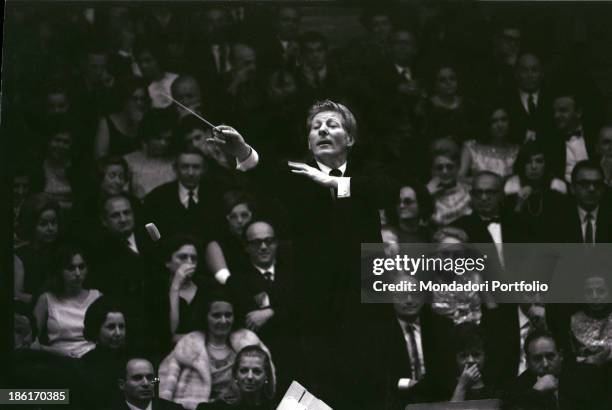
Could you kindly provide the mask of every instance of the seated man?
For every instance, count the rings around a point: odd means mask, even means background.
[[[108,410],[160,410],[170,409],[178,410],[184,408],[178,404],[158,398],[154,398],[154,385],[157,381],[152,363],[148,359],[134,357],[127,360],[126,364],[121,370],[118,380],[119,389],[122,397],[116,404],[111,406]]]

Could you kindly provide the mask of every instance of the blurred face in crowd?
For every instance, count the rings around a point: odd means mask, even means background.
[[[127,237],[133,233],[134,229],[134,217],[131,205],[129,201],[125,198],[119,197],[109,199],[105,204],[104,210],[103,223],[110,232],[121,237]]]
[[[60,114],[64,114],[68,112],[70,108],[69,100],[67,94],[63,92],[53,92],[47,95],[47,113],[50,115]]]
[[[13,180],[13,197],[15,204],[21,204],[28,195],[30,191],[30,178],[25,175],[16,175]]]
[[[381,234],[384,246],[384,250],[387,257],[393,257],[398,254],[400,250],[399,245],[399,239],[396,233],[392,229],[382,228],[381,230]]]
[[[393,32],[391,39],[390,49],[392,57],[395,63],[402,66],[409,66],[413,63],[417,53],[417,47],[416,40],[411,32],[407,31],[400,31]]]
[[[545,167],[545,158],[543,153],[538,153],[531,156],[525,165],[525,175],[528,180],[532,181],[536,181],[540,180],[544,177]]]
[[[436,78],[435,89],[435,93],[440,96],[447,97],[452,97],[457,95],[458,89],[458,82],[456,73],[454,69],[450,67],[442,67],[438,72]]]
[[[268,96],[273,103],[281,103],[297,93],[297,85],[294,76],[287,71],[282,70],[275,73],[271,76],[267,89]]]
[[[520,90],[530,93],[539,91],[541,85],[542,77],[541,65],[539,60],[534,54],[525,54],[518,60],[516,70],[516,77],[518,86]]]
[[[98,346],[102,346],[113,349],[118,349],[124,346],[126,333],[126,325],[123,313],[119,312],[108,312],[104,322],[100,328],[97,342]]]
[[[575,178],[572,182],[572,186],[577,203],[582,208],[588,211],[594,210],[600,203],[605,189],[603,174],[597,169],[583,168],[578,171]]]
[[[503,197],[503,193],[500,178],[493,175],[486,174],[477,176],[474,178],[471,192],[472,204],[474,210],[481,216],[487,218],[498,216],[501,208],[501,204]]]
[[[203,153],[204,156],[215,161],[226,168],[230,168],[232,163],[236,161],[227,155],[216,145],[207,141],[208,139],[212,137],[211,129],[202,129],[198,128],[190,131],[184,135],[184,139],[187,144],[193,146]]]
[[[333,111],[323,111],[316,114],[313,118],[311,123],[308,141],[310,150],[317,159],[322,158],[341,158],[346,157],[349,148],[354,144],[354,140],[346,131],[342,117],[340,113]]]
[[[149,105],[149,99],[147,91],[143,88],[137,88],[132,94],[126,103],[125,108],[132,121],[137,123],[141,121],[144,115],[144,112],[148,109]]]
[[[229,226],[231,233],[237,236],[242,235],[244,227],[251,221],[252,217],[252,213],[247,204],[246,203],[242,203],[234,206],[231,211],[226,217],[228,221]]]
[[[86,73],[87,78],[90,84],[96,86],[100,86],[103,84],[105,76],[107,75],[107,58],[106,54],[100,53],[90,53],[87,58]]]
[[[373,15],[369,21],[369,29],[372,34],[374,40],[379,43],[383,44],[387,42],[392,31],[393,25],[390,16],[386,15]]]
[[[136,57],[140,68],[144,78],[150,81],[156,80],[160,78],[163,73],[160,68],[158,62],[151,52],[147,50],[142,50],[144,51],[139,52]]]
[[[217,44],[225,41],[227,36],[227,29],[231,23],[229,15],[223,9],[213,8],[205,12],[204,19],[204,26],[207,28],[210,41]]]
[[[35,237],[38,242],[47,243],[52,243],[57,239],[59,230],[58,216],[55,210],[51,209],[47,209],[41,213],[39,217],[38,222],[35,228]]]
[[[107,166],[104,170],[103,175],[101,186],[102,192],[107,195],[116,195],[120,193],[124,192],[127,181],[127,177],[125,169],[122,165],[112,164]]]
[[[457,368],[461,373],[465,367],[469,367],[476,366],[481,373],[483,371],[485,362],[485,354],[482,348],[478,347],[474,347],[458,352],[456,355],[456,360]]]
[[[596,312],[604,310],[610,302],[610,292],[605,278],[601,276],[595,276],[586,279],[584,285],[585,297],[589,310]]]
[[[569,133],[577,129],[581,123],[582,112],[577,107],[574,99],[570,96],[562,96],[555,99],[553,105],[555,126],[561,133]]]
[[[230,334],[234,318],[233,306],[229,302],[223,301],[215,301],[211,303],[207,316],[207,329],[210,334],[218,338],[226,338]]]
[[[178,156],[176,164],[176,170],[179,182],[187,189],[193,189],[198,186],[204,173],[204,160],[202,156],[194,153],[183,153]]]
[[[62,269],[62,277],[65,290],[69,293],[73,293],[81,290],[83,283],[87,274],[87,266],[85,261],[81,254],[74,254],[71,258],[68,264]]]
[[[612,127],[606,126],[601,129],[598,138],[597,146],[597,150],[598,154],[602,157],[612,157]]]
[[[410,220],[418,218],[419,211],[416,193],[413,188],[407,186],[400,189],[399,198],[397,208],[398,218],[401,222],[401,220]]]
[[[186,264],[192,266],[197,266],[198,258],[196,247],[192,244],[186,244],[182,246],[172,254],[170,260],[166,263],[166,267],[174,274],[181,266]]]
[[[300,18],[299,14],[297,10],[291,7],[282,7],[278,12],[278,18],[277,22],[278,32],[278,36],[281,40],[286,41],[292,41],[298,36]]]
[[[251,263],[262,268],[268,268],[274,263],[276,258],[277,244],[274,229],[268,224],[264,222],[258,222],[249,226],[245,234],[247,243],[247,250]]]
[[[561,369],[562,358],[560,353],[557,348],[556,343],[550,337],[542,337],[532,341],[528,347],[527,352],[527,362],[528,368],[538,376],[540,377],[548,374],[556,376],[559,376]]]
[[[142,406],[147,404],[154,397],[154,382],[155,376],[153,366],[148,360],[142,359],[133,359],[127,362],[125,379],[119,379],[119,388],[123,391],[125,399],[130,403],[137,404]]]
[[[252,48],[243,44],[235,44],[232,48],[232,70],[238,71],[242,71],[246,73],[250,79],[253,78],[255,72],[257,68],[256,53]]]
[[[327,62],[327,49],[326,45],[321,42],[307,42],[303,44],[302,51],[302,61],[305,66],[313,70],[320,70],[326,66]]]
[[[246,393],[252,393],[261,391],[267,379],[265,368],[265,358],[258,354],[252,353],[254,354],[241,355],[236,374],[236,381],[241,392]]]
[[[48,159],[55,162],[62,162],[67,161],[70,157],[70,152],[72,145],[73,140],[71,134],[67,132],[62,132],[52,136],[49,141],[48,146]]]
[[[393,295],[395,312],[398,318],[410,322],[415,320],[418,316],[426,300],[426,293],[419,291],[413,291],[409,292],[398,293]],[[418,281],[414,276],[412,276],[405,274],[401,274],[397,276],[397,281],[404,280],[410,283],[414,283],[417,290],[419,286]]]
[[[176,80],[175,81],[172,86],[172,97],[182,104],[192,109],[196,108],[202,103],[201,98],[201,94],[199,86],[195,79],[191,77],[184,77]],[[176,106],[178,113],[182,116],[190,114],[178,106]]]
[[[508,27],[503,29],[499,34],[496,42],[497,52],[503,57],[507,59],[512,58],[518,54],[520,47],[522,34],[520,29],[516,28],[512,28]]]
[[[490,119],[490,135],[492,139],[497,141],[506,139],[509,134],[509,117],[507,111],[504,109],[497,109],[492,112]]]
[[[457,181],[458,169],[456,161],[452,158],[448,156],[444,155],[439,155],[434,157],[432,165],[432,177],[439,179],[440,183],[443,187],[451,187],[455,185]]]
[[[172,130],[165,130],[154,136],[147,141],[147,151],[150,156],[155,157],[165,157],[168,153],[172,137]]]

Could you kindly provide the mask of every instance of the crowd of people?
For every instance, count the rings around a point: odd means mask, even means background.
[[[444,4],[368,6],[361,11],[362,36],[340,45],[301,19],[306,6],[283,4],[70,4],[9,7],[6,63],[3,72],[3,131],[11,138],[14,205],[14,384],[20,388],[69,388],[72,409],[273,409],[294,379],[333,408],[402,409],[413,403],[498,399],[506,409],[608,409],[612,407],[612,309],[610,285],[605,275],[585,273],[585,304],[546,304],[538,293],[525,294],[523,303],[501,303],[485,293],[411,292],[388,304],[361,304],[360,243],[384,243],[392,254],[400,243],[490,243],[496,245],[498,266],[505,268],[504,243],[612,243],[612,123],[606,122],[604,101],[586,72],[575,69],[574,53],[553,59],[513,20],[499,19],[475,38],[458,35]],[[466,6],[465,23],[473,21],[475,8]]]

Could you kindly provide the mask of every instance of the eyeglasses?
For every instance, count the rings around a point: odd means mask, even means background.
[[[579,188],[586,189],[590,188],[592,186],[597,189],[602,187],[605,185],[604,184],[603,180],[580,180],[575,182],[575,183]]]
[[[273,245],[276,244],[276,238],[274,237],[266,237],[268,238],[254,239],[248,240],[247,242],[249,246],[258,247],[259,247],[263,244],[264,244],[268,247]]]

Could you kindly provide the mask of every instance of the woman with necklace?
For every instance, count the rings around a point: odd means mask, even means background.
[[[197,300],[199,308],[194,308],[194,312],[205,312],[200,328],[204,330],[189,333],[181,338],[174,349],[163,361],[160,366],[160,397],[181,404],[187,409],[194,410],[200,402],[213,402],[221,400],[230,403],[238,400],[238,389],[232,377],[232,369],[238,352],[246,346],[257,345],[269,354],[268,350],[255,333],[245,329],[233,330],[235,321],[233,304],[231,299],[224,289],[218,289],[209,293],[206,298]],[[276,383],[273,370],[271,383]]]

